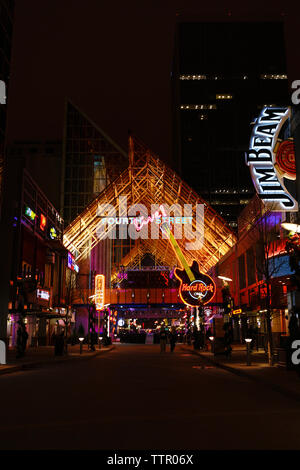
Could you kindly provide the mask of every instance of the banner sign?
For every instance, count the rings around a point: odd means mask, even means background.
[[[101,274],[99,274],[95,276],[95,300],[96,310],[100,311],[104,308],[105,294],[105,276]]]

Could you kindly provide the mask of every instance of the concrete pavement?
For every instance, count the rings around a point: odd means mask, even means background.
[[[251,366],[246,366],[246,351],[245,346],[239,345],[234,345],[231,357],[229,359],[224,355],[215,355],[210,351],[198,351],[194,350],[193,346],[181,345],[182,350],[198,355],[213,365],[230,372],[268,386],[281,393],[296,400],[300,401],[300,378],[298,374],[295,370],[288,370],[282,367],[278,367],[276,364],[272,367],[269,366],[264,351],[258,351],[254,350],[251,354]]]
[[[174,353],[161,354],[158,345],[129,345],[119,344],[108,354],[99,355],[88,361],[69,361],[46,368],[22,371],[0,377],[1,396],[4,406],[0,407],[0,449],[162,449],[300,449],[300,404],[263,385],[214,366],[205,359],[183,349],[177,345]]]
[[[3,365],[0,365],[0,375],[16,372],[20,370],[28,370],[45,366],[58,364],[74,360],[85,360],[90,359],[98,355],[111,350],[114,346],[103,347],[99,350],[97,346],[95,351],[92,351],[87,348],[87,345],[83,345],[82,354],[80,354],[80,346],[76,345],[72,346],[68,345],[67,355],[59,356],[54,356],[54,346],[41,346],[37,348],[27,348],[25,356],[21,358],[17,359],[15,349],[9,349],[7,356],[7,364]]]

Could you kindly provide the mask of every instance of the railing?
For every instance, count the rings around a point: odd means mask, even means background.
[[[178,288],[170,289],[163,289],[159,288],[147,289],[118,289],[105,289],[105,304],[147,304],[164,303],[169,304],[182,303],[178,293]],[[85,304],[89,302],[89,297],[93,295],[92,289],[77,289],[73,291],[72,300],[72,304]]]

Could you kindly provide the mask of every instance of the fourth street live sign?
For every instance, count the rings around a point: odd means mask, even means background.
[[[250,148],[246,155],[246,163],[250,168],[252,179],[258,195],[263,201],[265,205],[269,206],[272,211],[298,211],[298,204],[285,186],[284,179],[292,180],[296,180],[295,154],[293,141],[289,135],[289,126],[291,114],[291,108],[271,108],[263,109],[253,128],[250,141]]]

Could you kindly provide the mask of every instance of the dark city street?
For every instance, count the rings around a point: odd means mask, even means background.
[[[166,0],[162,2],[78,0],[0,0],[0,463],[5,454],[19,457],[21,465],[50,461],[38,455],[67,455],[89,466],[94,454],[100,467],[115,465],[141,469],[159,464],[203,466],[206,455],[210,466],[218,467],[226,462],[250,463],[249,456],[268,454],[268,467],[276,451],[300,453],[300,53],[299,43],[300,3],[276,0],[226,1]],[[150,452],[160,451],[159,461]]]
[[[266,388],[254,384],[250,381],[209,365],[195,355],[184,352],[179,344],[173,354],[159,352],[159,345],[119,345],[113,350],[100,357],[81,363],[54,366],[38,370],[16,373],[0,377],[1,397],[5,406],[1,408],[0,443],[1,449],[181,449],[193,448],[202,449],[300,449],[300,404]]]

